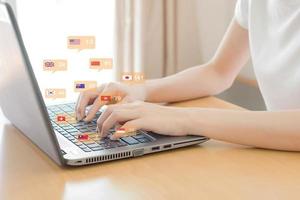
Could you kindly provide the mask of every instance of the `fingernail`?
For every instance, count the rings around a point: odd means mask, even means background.
[[[112,140],[117,140],[117,138],[113,135],[111,135],[110,138]]]
[[[88,122],[87,118],[84,118],[83,120],[84,122]]]

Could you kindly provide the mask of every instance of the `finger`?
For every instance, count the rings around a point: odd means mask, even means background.
[[[109,86],[110,85],[105,84],[105,88],[103,89],[101,89],[101,93],[99,94],[97,98],[94,102],[87,114],[85,119],[83,120],[87,122],[88,122],[92,120],[95,116],[96,114],[102,106],[109,104],[110,103],[106,101],[102,101],[101,99],[101,96],[112,96],[108,94],[112,93],[111,92]]]
[[[79,107],[79,102],[81,102],[81,95],[79,95],[76,102],[75,109],[75,116],[76,120],[80,120],[78,119],[82,116],[80,116]]]
[[[133,102],[133,99],[131,97],[127,96],[126,96],[119,102],[117,103],[120,104],[124,104]]]
[[[82,120],[84,118],[85,114],[85,110],[89,103],[91,96],[90,94],[85,93],[81,93],[78,99],[77,105],[76,108],[76,119],[78,120]]]
[[[108,131],[116,124],[118,123],[125,122],[132,120],[133,120],[139,117],[138,112],[137,112],[130,110],[125,109],[121,110],[117,110],[113,111],[107,119],[103,122],[100,135],[103,137],[107,136]]]
[[[143,129],[143,120],[141,119],[134,119],[136,120],[132,120],[125,123],[121,128],[125,129],[126,130],[132,130],[136,131],[142,129]],[[121,133],[118,132],[114,133],[111,137],[112,140],[116,140],[121,138],[124,137],[128,136],[128,133]]]
[[[93,103],[93,101],[98,95],[100,93],[104,90],[106,84],[104,84],[99,87],[98,87],[96,91],[92,90],[85,91],[81,93],[80,94],[76,103],[76,107],[75,105],[76,111],[75,109],[76,119],[78,120],[82,120],[85,116],[85,111],[87,106]]]
[[[121,104],[112,104],[110,105],[105,105],[102,107],[103,109],[102,113],[98,119],[97,122],[97,126],[99,130],[100,131],[101,131],[102,125],[104,121],[108,118],[115,109],[128,109],[129,107],[129,105],[127,104],[119,105]]]
[[[94,91],[93,91],[89,90],[91,91],[86,91],[82,93],[81,92],[80,102],[78,104],[78,112],[81,118],[80,120],[82,120],[85,116],[86,107],[94,102],[95,98],[98,96],[98,92]]]
[[[105,120],[109,117],[113,110],[113,105],[109,105],[111,106],[103,106],[103,108],[106,107],[100,116],[97,121],[97,129],[100,134],[102,126],[102,125]]]
[[[87,122],[91,121],[96,115],[96,114],[102,106],[106,104],[106,102],[101,101],[100,97],[101,99],[100,94],[96,99],[91,107],[88,112],[86,116],[83,120]]]
[[[100,132],[102,128],[102,125],[106,119],[110,116],[113,111],[117,109],[119,110],[124,109],[128,109],[132,110],[133,109],[133,105],[131,104],[114,104],[110,105],[105,105],[106,107],[100,116],[97,121],[97,125],[98,131],[96,132]],[[105,106],[101,107],[104,108],[104,107]]]

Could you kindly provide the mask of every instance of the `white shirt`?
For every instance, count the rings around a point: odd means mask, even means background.
[[[300,0],[238,0],[235,13],[235,17],[239,24],[248,30],[249,34],[251,54],[254,67],[255,74],[268,110],[300,109]]]

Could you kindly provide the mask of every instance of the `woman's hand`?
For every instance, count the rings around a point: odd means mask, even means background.
[[[109,129],[110,129],[117,124],[121,124],[125,130],[139,130],[152,131],[164,135],[183,136],[189,134],[189,129],[187,125],[189,120],[189,116],[187,112],[188,109],[170,107],[162,106],[155,104],[147,103],[138,101],[133,103],[123,104],[109,105],[99,118],[97,122],[101,137],[107,136]],[[111,139],[116,139],[121,137],[125,135],[119,134],[114,134]]]
[[[117,96],[122,99],[120,103],[125,103],[132,102],[136,100],[144,101],[146,97],[146,93],[145,88],[143,84],[129,85],[118,83],[107,83],[109,84],[104,84],[100,86],[97,90],[91,90],[83,92],[79,95],[76,106],[76,116],[77,120],[91,121],[102,106],[110,102],[101,101],[101,96]],[[85,112],[88,105],[92,105],[87,114]]]

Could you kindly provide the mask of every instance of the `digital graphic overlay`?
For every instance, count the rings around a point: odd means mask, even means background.
[[[136,72],[132,73],[123,73],[121,79],[123,83],[136,84],[145,82],[144,81],[144,73]]]
[[[113,65],[113,59],[111,58],[91,58],[90,61],[90,67],[88,68],[93,69],[95,69],[101,71],[99,70],[112,69]]]
[[[93,36],[69,36],[67,39],[67,43],[68,49],[76,49],[80,51],[86,49],[95,49],[96,45],[96,38]]]
[[[75,81],[74,84],[74,91],[77,92],[83,92],[83,91],[95,89],[96,91],[97,85],[97,81]]]
[[[45,89],[45,98],[50,99],[54,99],[52,100],[57,99],[66,98],[66,91],[65,89],[49,88],[47,89]]]
[[[61,71],[67,71],[67,64],[68,66],[67,60],[59,59],[51,59],[53,60],[47,59],[49,60],[44,60],[43,63],[43,70],[46,71],[52,72]]]

